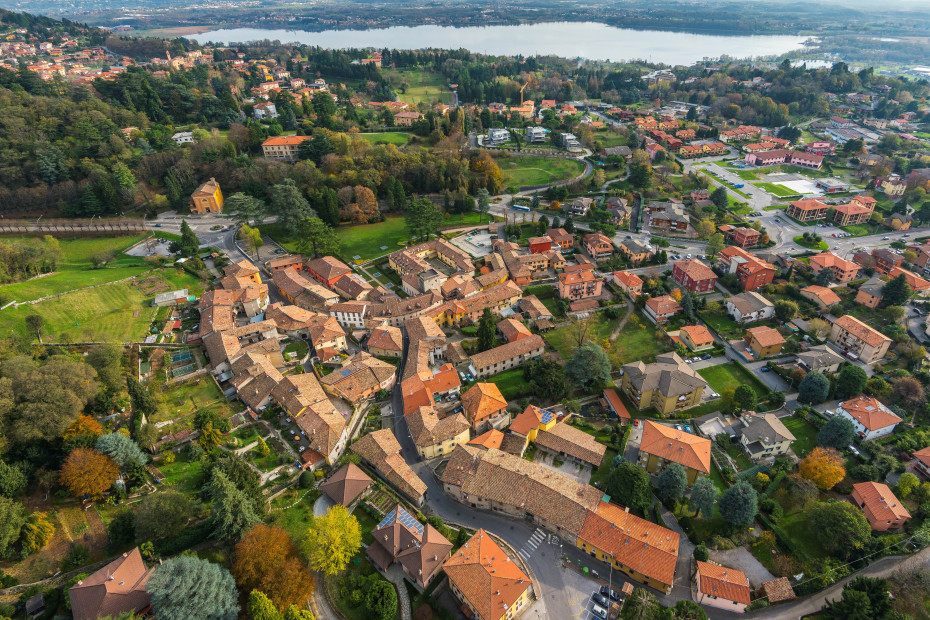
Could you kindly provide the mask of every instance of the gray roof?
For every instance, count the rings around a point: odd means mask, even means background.
[[[787,441],[792,441],[796,439],[775,414],[769,413],[764,414],[744,415],[741,420],[742,426],[737,432],[750,443],[759,442],[765,445],[770,445]]]
[[[651,217],[657,217],[671,221],[677,221],[690,223],[690,219],[684,209],[683,205],[669,202],[649,202],[648,207],[651,213]]]
[[[732,303],[741,315],[747,315],[773,305],[772,303],[760,294],[754,291],[751,291],[732,296],[726,299],[726,303]]]
[[[873,296],[878,297],[882,297],[882,290],[885,284],[878,276],[873,276],[859,287],[859,289]]]
[[[652,251],[648,244],[644,244],[630,236],[628,236],[623,240],[622,244],[631,254],[650,253],[651,255]]]
[[[657,390],[665,396],[677,396],[689,394],[698,388],[707,386],[707,382],[680,358],[676,353],[672,352],[657,356],[656,362],[648,365],[640,361],[627,364],[623,366],[624,372],[628,375],[633,386],[641,392]]]
[[[808,351],[797,354],[797,360],[812,370],[818,370],[836,365],[845,360],[841,356],[830,349],[825,345],[819,345],[810,348]]]

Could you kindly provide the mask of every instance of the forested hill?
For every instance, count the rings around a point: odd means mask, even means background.
[[[0,24],[13,29],[26,29],[30,35],[44,41],[54,41],[66,34],[83,40],[89,45],[101,45],[107,37],[107,32],[101,29],[72,21],[67,19],[53,19],[45,16],[11,11],[4,9],[0,9]]]

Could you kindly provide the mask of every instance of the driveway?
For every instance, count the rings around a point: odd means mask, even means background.
[[[624,453],[624,457],[626,461],[634,463],[638,462],[638,455],[643,433],[643,426],[641,422],[640,425],[632,428]]]

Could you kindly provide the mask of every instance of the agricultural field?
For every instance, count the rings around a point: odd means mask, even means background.
[[[123,342],[140,340],[145,336],[157,309],[150,305],[151,299],[158,293],[184,288],[198,295],[203,292],[203,282],[181,269],[159,269],[137,280],[116,282],[61,295],[36,303],[7,308],[0,313],[0,330],[11,331],[30,336],[25,324],[25,316],[36,314],[44,317],[43,340],[56,342],[111,341]],[[90,286],[93,282],[84,276],[124,269],[70,272],[63,274],[72,279],[70,289]],[[138,268],[127,268],[129,272],[121,277],[128,277],[139,274]],[[47,290],[43,294],[55,293]]]
[[[540,185],[570,179],[582,173],[585,165],[579,161],[571,159],[530,156],[516,155],[495,158],[504,176],[503,187],[518,187]]]

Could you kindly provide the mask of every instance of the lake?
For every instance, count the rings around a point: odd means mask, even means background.
[[[641,59],[655,63],[676,64],[691,64],[706,58],[730,57],[745,58],[782,54],[802,47],[807,37],[780,35],[731,36],[648,30],[624,29],[593,22],[551,22],[525,25],[476,27],[419,26],[364,30],[332,30],[313,32],[297,30],[240,28],[213,30],[188,37],[202,43],[212,42],[225,44],[255,41],[264,39],[318,46],[331,49],[372,47],[377,48],[410,49],[433,48],[453,49],[464,48],[474,52],[496,55],[555,55],[563,57],[615,61]]]

